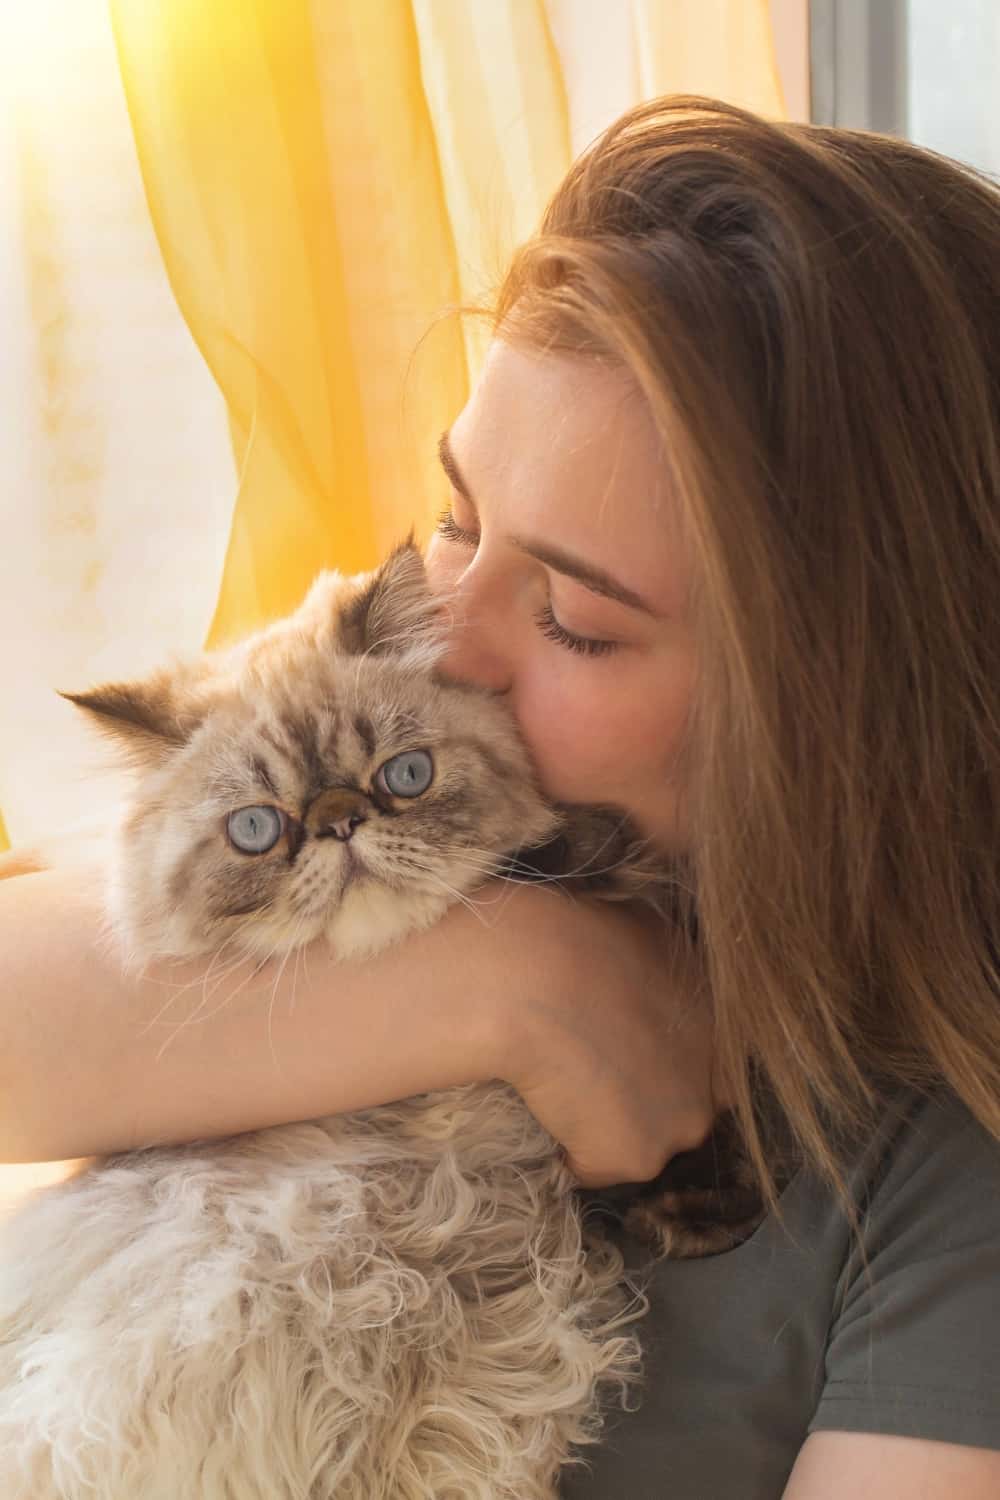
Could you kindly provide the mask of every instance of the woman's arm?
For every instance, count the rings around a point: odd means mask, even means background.
[[[143,977],[124,973],[100,939],[100,890],[82,885],[78,872],[52,870],[0,883],[0,1157],[11,1162],[74,1157],[155,1143],[222,1135],[372,1105],[421,1091],[490,1076],[496,992],[513,968],[491,928],[458,909],[433,929],[364,962],[333,962],[325,945],[315,944],[296,959],[270,961],[255,975],[252,959],[230,973],[206,959],[152,964]]]
[[[253,963],[221,977],[206,960],[153,964],[142,977],[124,973],[100,940],[100,886],[81,881],[79,871],[49,870],[0,883],[0,1161],[53,1160],[231,1133],[373,1105],[454,1084],[506,1077],[567,1150],[581,1180],[592,1184],[653,1176],[666,1158],[706,1135],[711,1122],[704,1009],[664,982],[662,940],[619,909],[575,902],[537,887],[491,885],[479,893],[477,908],[453,907],[439,923],[371,959],[338,962],[320,942],[282,963],[270,960],[252,979]],[[650,1003],[652,974],[659,1001]]]
[[[878,1433],[823,1431],[811,1433],[799,1454],[782,1500],[898,1500],[899,1495],[919,1496],[921,1500],[994,1500],[1000,1492],[1000,1451]]]
[[[18,848],[0,853],[0,881],[31,873],[39,872],[47,868],[47,863],[39,851],[32,849],[22,849]]]

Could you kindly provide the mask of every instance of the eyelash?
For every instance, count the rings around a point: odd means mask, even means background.
[[[436,522],[436,531],[447,539],[465,545],[477,545],[478,541],[474,534],[464,530],[457,525],[450,507],[446,507],[440,513]]]
[[[577,654],[594,657],[611,653],[617,649],[617,642],[590,639],[576,635],[566,630],[555,617],[550,604],[548,603],[534,617],[535,623],[544,637]],[[478,537],[458,526],[450,508],[445,508],[439,515],[436,525],[437,531],[448,540],[466,546],[478,546]]]

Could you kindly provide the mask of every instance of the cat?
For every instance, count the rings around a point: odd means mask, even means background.
[[[649,1305],[612,1239],[591,1221],[559,1148],[506,1082],[441,1090],[393,1104],[231,1138],[119,1153],[36,1195],[5,1223],[0,1242],[0,1491],[6,1500],[539,1500],[554,1500],[560,1469],[600,1435],[606,1406],[641,1385],[641,1349],[634,1325]],[[412,538],[371,575],[320,574],[298,611],[230,648],[166,666],[143,680],[69,695],[125,751],[137,779],[116,831],[106,889],[109,928],[125,965],[211,953],[255,964],[324,936],[338,958],[364,958],[431,924],[491,875],[591,872],[583,886],[601,897],[662,902],[667,885],[614,811],[556,809],[543,798],[509,711],[493,694],[442,677],[440,615]]]

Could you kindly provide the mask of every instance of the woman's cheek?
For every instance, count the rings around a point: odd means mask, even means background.
[[[565,800],[597,800],[620,781],[622,746],[615,742],[621,738],[606,695],[594,685],[582,682],[583,670],[576,674],[551,672],[519,681],[513,708],[548,796]]]

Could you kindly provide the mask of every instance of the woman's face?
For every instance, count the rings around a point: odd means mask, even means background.
[[[451,488],[450,513],[443,516],[427,554],[432,586],[454,598],[446,674],[492,689],[508,701],[537,767],[543,790],[554,801],[614,804],[628,811],[641,831],[665,851],[681,852],[686,843],[676,759],[695,681],[695,656],[685,608],[687,570],[672,509],[661,448],[646,402],[628,376],[580,358],[528,352],[498,341],[493,344],[476,388],[440,448]]]

